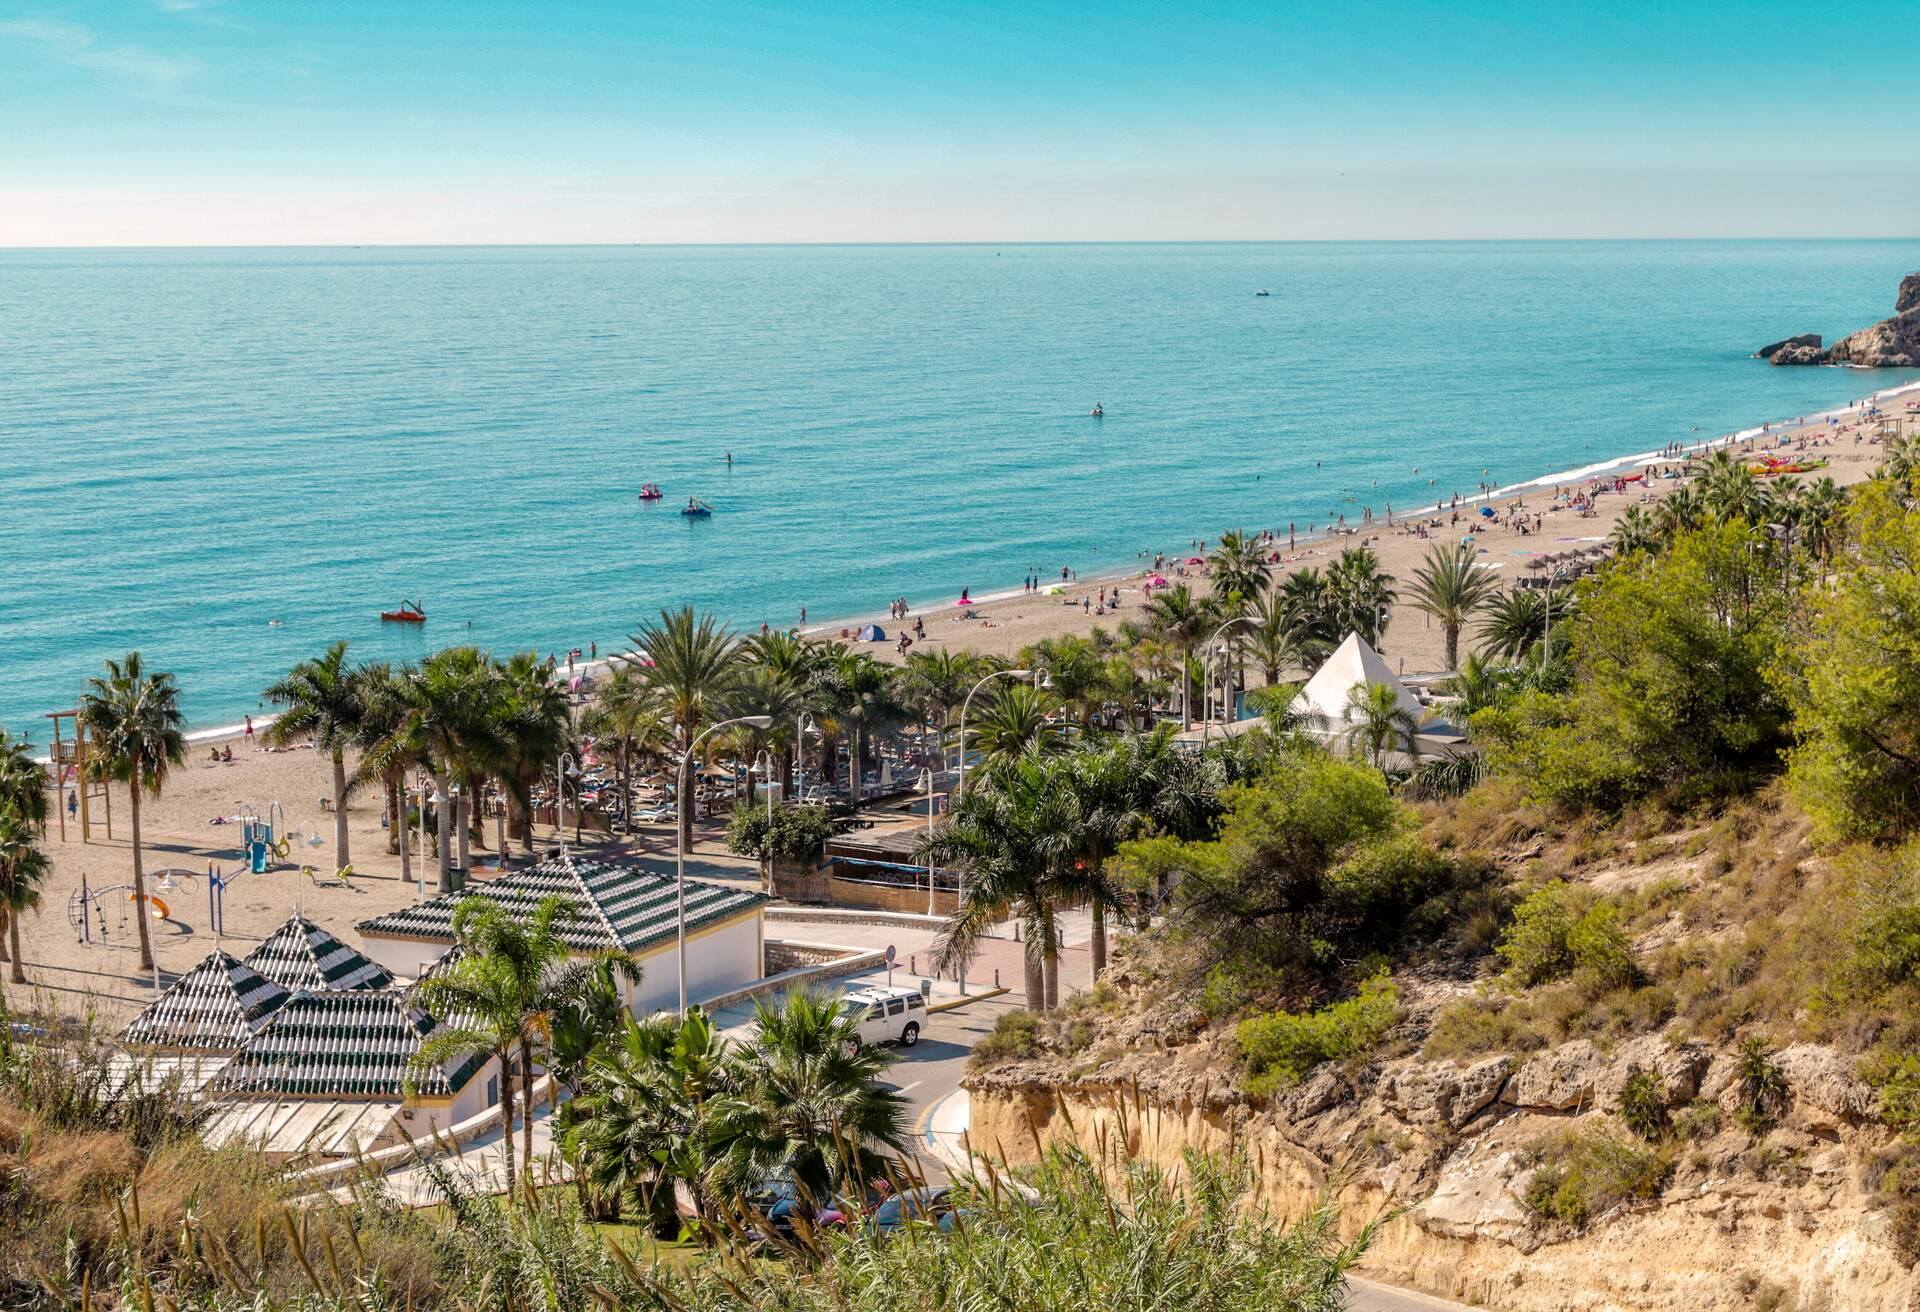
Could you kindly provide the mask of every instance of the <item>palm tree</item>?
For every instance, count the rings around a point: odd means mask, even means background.
[[[173,766],[184,763],[186,748],[176,682],[170,673],[147,673],[138,652],[130,652],[123,661],[105,661],[106,676],[91,678],[81,700],[79,718],[92,739],[87,765],[96,778],[124,781],[129,785],[134,885],[135,916],[139,929],[141,971],[154,970],[144,875],[141,829],[141,797],[147,793],[159,795]]]
[[[422,981],[414,994],[418,1005],[442,1023],[424,1043],[414,1060],[416,1072],[481,1055],[498,1060],[501,1080],[500,1110],[508,1197],[514,1197],[512,1083],[516,1052],[518,1056],[524,1117],[523,1165],[530,1172],[532,1153],[532,1068],[535,1055],[546,1041],[555,1013],[589,998],[598,969],[614,969],[637,983],[641,972],[624,954],[608,953],[589,961],[573,961],[561,930],[576,911],[563,897],[544,898],[529,920],[520,920],[498,901],[469,897],[456,906],[451,924],[459,955],[452,965]]]
[[[1654,516],[1639,506],[1629,506],[1622,513],[1615,525],[1610,538],[1610,544],[1615,554],[1626,555],[1638,552],[1652,552],[1658,547],[1661,535]]]
[[[980,752],[983,767],[990,768],[1017,758],[1030,751],[1046,755],[1058,752],[1067,744],[1065,727],[1050,718],[1058,708],[1050,691],[1013,679],[990,689],[984,705],[977,708],[968,722],[963,750]]]
[[[453,647],[433,654],[417,668],[406,672],[393,689],[400,707],[394,730],[374,748],[370,756],[384,768],[416,759],[430,764],[435,784],[438,883],[441,893],[452,891],[454,862],[453,834],[459,832],[460,869],[466,866],[468,834],[465,818],[472,788],[462,788],[458,807],[450,810],[453,775],[472,780],[482,773],[481,763],[499,756],[497,668],[486,654],[473,647]]]
[[[580,1093],[568,1106],[567,1150],[576,1167],[603,1197],[637,1197],[663,1239],[679,1230],[672,1192],[675,1181],[685,1184],[702,1219],[710,1218],[714,1211],[707,1182],[714,1161],[712,1120],[720,1101],[738,1089],[743,1077],[741,1058],[697,1005],[678,1017],[662,1014],[641,1022],[629,1018],[619,1038],[590,1059]]]
[[[1483,655],[1511,660],[1523,659],[1542,638],[1545,620],[1545,589],[1515,589],[1497,597],[1485,607],[1484,616],[1478,630]]]
[[[737,756],[751,763],[764,750],[772,758],[782,749],[791,751],[799,716],[811,707],[808,690],[793,683],[788,677],[758,663],[749,663],[742,671],[731,700],[733,712],[738,715],[766,716],[771,722],[766,728],[740,725],[728,735],[734,742]],[[756,799],[756,780],[750,767],[746,776],[746,804],[752,806]],[[770,773],[766,782],[771,789],[775,780]]]
[[[859,1020],[830,995],[797,989],[775,1004],[757,1001],[754,1037],[745,1044],[738,1083],[713,1108],[712,1137],[719,1152],[707,1176],[715,1191],[737,1195],[757,1181],[777,1176],[791,1178],[805,1196],[825,1200],[836,1190],[887,1175],[885,1156],[904,1157],[910,1141],[905,1097],[878,1082],[894,1059],[877,1047],[859,1042]]]
[[[1376,554],[1368,547],[1349,547],[1328,567],[1324,579],[1329,614],[1339,635],[1357,632],[1371,647],[1379,648],[1390,619],[1391,607],[1397,596],[1392,577],[1382,572]]]
[[[1839,540],[1842,518],[1846,503],[1846,493],[1827,475],[1803,487],[1798,505],[1798,525],[1802,540],[1811,554],[1821,562],[1822,580]]]
[[[1083,734],[1091,730],[1094,718],[1103,711],[1107,703],[1106,665],[1092,638],[1071,634],[1042,640],[1023,653],[1023,664],[1045,673],[1055,700],[1073,714]]]
[[[1411,757],[1417,758],[1421,752],[1417,737],[1421,720],[1401,706],[1394,688],[1384,684],[1357,683],[1349,692],[1345,708],[1349,726],[1346,735],[1349,750],[1365,749],[1370,762],[1378,769],[1388,747],[1398,747]]]
[[[1463,722],[1478,711],[1494,705],[1511,680],[1510,670],[1496,666],[1482,653],[1470,653],[1456,674],[1436,685],[1438,690],[1454,698]]]
[[[727,701],[737,683],[746,654],[728,629],[710,616],[697,616],[690,606],[674,611],[661,610],[658,622],[646,625],[631,638],[635,649],[646,654],[640,666],[644,683],[653,691],[672,732],[678,759],[675,794],[680,844],[687,850],[692,848],[693,770],[692,744],[706,722],[725,718]]]
[[[1266,553],[1256,540],[1239,528],[1223,533],[1216,548],[1208,555],[1213,574],[1213,595],[1222,601],[1237,595],[1242,605],[1250,605],[1265,593],[1270,569]]]
[[[903,712],[896,689],[894,668],[880,664],[864,652],[842,651],[835,659],[826,684],[831,711],[846,730],[849,746],[849,799],[856,808],[860,805],[867,733],[873,728],[896,721]]]
[[[747,660],[756,668],[762,669],[793,690],[799,700],[791,724],[777,723],[768,735],[778,757],[784,793],[793,795],[797,781],[794,771],[797,757],[804,752],[804,744],[798,741],[800,715],[807,713],[824,714],[826,709],[821,687],[823,674],[832,664],[829,644],[792,633],[772,630],[751,636],[743,643]]]
[[[416,672],[406,665],[397,670],[383,661],[360,667],[362,714],[353,736],[361,754],[355,783],[364,783],[376,778],[381,782],[389,815],[389,851],[400,856],[402,884],[413,882],[412,864],[416,856],[405,840],[408,824],[407,777],[412,770],[428,763],[418,741],[402,732],[408,713],[405,688]],[[424,851],[416,857],[425,862]]]
[[[1122,894],[1109,876],[1108,865],[1122,844],[1138,836],[1146,824],[1160,780],[1159,764],[1164,758],[1154,740],[1131,736],[1068,756],[1064,784],[1072,800],[1074,817],[1070,832],[1075,854],[1066,882],[1087,901],[1091,911],[1092,974],[1096,982],[1105,971],[1107,952],[1106,912],[1122,906]]]
[[[1499,593],[1499,586],[1490,572],[1479,568],[1477,548],[1468,541],[1449,546],[1436,543],[1415,573],[1409,598],[1414,606],[1443,626],[1446,668],[1451,671],[1459,666],[1459,634],[1466,621]]]
[[[907,704],[936,726],[943,736],[951,727],[953,716],[970,690],[987,671],[985,660],[972,652],[951,648],[916,650],[907,655],[902,676],[901,697]]]
[[[0,912],[10,944],[11,976],[14,983],[26,984],[19,926],[21,914],[38,906],[40,888],[50,873],[50,861],[36,843],[45,825],[48,807],[46,771],[31,756],[26,741],[0,729]]]
[[[939,970],[963,967],[994,926],[1011,916],[1021,921],[1025,942],[1025,986],[1029,1011],[1046,1011],[1058,997],[1057,908],[1066,895],[1075,851],[1071,826],[1075,810],[1063,761],[1033,750],[1004,765],[979,786],[968,790],[953,809],[948,823],[918,845],[913,861],[960,867],[964,873],[962,895],[934,950]]]
[[[553,666],[531,651],[516,654],[499,667],[496,747],[491,773],[502,788],[514,829],[521,837],[526,851],[533,851],[532,787],[541,781],[572,742],[572,716],[568,690],[561,683]]]
[[[337,869],[345,869],[350,863],[347,800],[349,781],[345,758],[346,747],[355,741],[358,727],[366,711],[367,683],[347,661],[348,642],[334,641],[322,656],[297,663],[285,677],[266,688],[266,700],[285,708],[267,729],[265,737],[269,744],[282,747],[307,738],[331,757]]]
[[[1697,529],[1704,521],[1707,513],[1699,489],[1692,486],[1683,486],[1666,496],[1655,508],[1653,518],[1655,528],[1662,539],[1669,540],[1681,533]]]
[[[1210,601],[1199,599],[1186,584],[1180,583],[1159,592],[1150,599],[1145,609],[1148,621],[1153,630],[1177,648],[1180,655],[1182,730],[1191,725],[1191,669],[1193,648],[1204,640],[1216,625],[1217,611]]]
[[[1323,643],[1308,636],[1295,608],[1289,605],[1277,589],[1263,596],[1249,612],[1253,620],[1245,635],[1252,647],[1253,657],[1261,669],[1263,681],[1268,687],[1279,683],[1287,669],[1307,669],[1318,663],[1328,652]]]
[[[664,755],[671,733],[652,690],[646,684],[638,667],[622,666],[615,670],[582,717],[581,731],[613,751],[622,799],[631,797],[634,760],[641,758]],[[531,823],[526,830],[526,844],[531,848]]]

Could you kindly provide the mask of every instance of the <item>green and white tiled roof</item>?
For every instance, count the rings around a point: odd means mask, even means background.
[[[135,1018],[120,1035],[124,1044],[167,1049],[231,1052],[240,1049],[291,996],[288,990],[224,951],[215,951],[186,973]]]
[[[294,995],[240,1051],[213,1082],[213,1091],[232,1096],[403,1099],[413,1058],[437,1024],[398,991],[308,991]],[[484,1056],[473,1056],[451,1067],[418,1072],[416,1094],[425,1097],[448,1097],[459,1092],[487,1062]]]
[[[307,918],[296,915],[277,929],[245,958],[245,963],[290,991],[313,990],[351,991],[383,989],[395,982],[391,973]]]
[[[642,951],[673,939],[676,931],[675,880],[634,865],[583,860],[570,855],[552,858],[529,869],[360,922],[359,933],[451,944],[453,911],[464,899],[475,896],[496,901],[516,917],[530,919],[541,902],[556,894],[572,903],[576,913],[558,927],[561,937],[577,952]],[[758,893],[689,879],[686,886],[686,912],[688,932],[738,916],[770,900]]]

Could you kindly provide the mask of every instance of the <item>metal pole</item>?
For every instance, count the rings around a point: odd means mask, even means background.
[[[972,697],[988,682],[999,677],[1026,677],[1034,672],[1026,669],[1009,669],[990,673],[979,680],[963,699],[959,723],[959,754],[957,783],[953,795],[956,802],[964,796],[967,746],[965,735],[966,720]]]
[[[934,776],[930,767],[925,773],[927,792],[928,816],[927,826],[930,845],[934,836]],[[937,915],[935,901],[935,868],[933,856],[930,849],[928,861],[929,893],[928,916]]]

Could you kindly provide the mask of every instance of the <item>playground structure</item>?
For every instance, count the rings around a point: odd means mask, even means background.
[[[68,896],[68,919],[80,943],[108,942],[117,934],[124,937],[131,933],[131,908],[138,896],[131,884],[115,884],[97,889],[91,888],[83,876],[81,888]],[[210,862],[205,872],[175,867],[164,868],[148,874],[150,914],[156,919],[167,923],[173,919],[173,904],[160,895],[191,895],[201,880],[206,880],[210,930],[217,936],[224,932],[224,888],[238,876],[225,875]],[[109,902],[119,907],[118,919],[110,924],[105,909]]]
[[[289,839],[283,832],[285,824],[284,810],[277,800],[267,806],[265,820],[252,814],[241,816],[243,861],[252,873],[263,874],[267,872],[270,857],[274,860],[284,861],[292,848]]]
[[[69,796],[75,797],[82,842],[90,842],[94,803],[100,806],[108,840],[112,840],[110,795],[106,780],[91,778],[87,768],[92,755],[92,738],[77,710],[46,713],[53,724],[53,740],[49,758],[56,787],[55,809],[62,841],[67,837],[67,804]],[[71,737],[63,737],[62,720],[72,720]]]

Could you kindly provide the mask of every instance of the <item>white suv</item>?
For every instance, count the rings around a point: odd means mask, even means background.
[[[921,990],[905,987],[870,987],[850,991],[844,995],[841,1004],[843,1011],[856,1018],[859,1043],[865,1045],[894,1042],[908,1048],[917,1043],[927,1015],[927,997]]]

